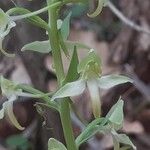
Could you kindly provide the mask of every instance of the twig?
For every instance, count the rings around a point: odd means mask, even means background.
[[[116,16],[124,23],[129,26],[133,29],[139,32],[143,32],[147,34],[150,34],[150,30],[143,27],[139,25],[138,25],[126,17],[121,11],[116,8],[116,7],[112,2],[108,1],[107,5]]]

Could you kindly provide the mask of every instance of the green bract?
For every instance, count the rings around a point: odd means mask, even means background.
[[[123,122],[123,107],[124,103],[122,99],[120,98],[117,103],[113,106],[106,116],[105,118],[98,118],[91,122],[83,131],[77,138],[76,141],[77,146],[81,146],[80,145],[88,140],[97,133],[105,134],[103,135],[109,134],[112,136],[114,144],[114,149],[116,150],[120,150],[120,144],[123,144],[122,148],[126,148],[130,149],[131,148],[136,149],[135,147],[129,138],[129,137],[124,134],[118,134],[117,131],[122,128]],[[114,126],[115,124],[115,128]]]

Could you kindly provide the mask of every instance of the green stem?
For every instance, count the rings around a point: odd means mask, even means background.
[[[55,69],[58,82],[59,86],[61,86],[65,76],[64,77],[64,72],[62,60],[61,55],[60,49],[59,38],[57,28],[57,9],[51,9],[50,14],[50,29],[49,33],[50,43],[51,45],[53,58],[54,68]]]
[[[71,120],[70,115],[70,105],[68,100],[70,99],[63,99],[62,103],[61,101],[60,114],[61,119],[64,135],[67,147],[68,150],[77,150],[77,149],[74,136],[72,128]]]
[[[59,37],[57,27],[58,13],[59,9],[57,8],[52,8],[48,11],[49,15],[49,23],[50,27],[49,34],[50,42],[52,50],[53,59],[55,71],[56,71],[56,75],[58,80],[59,87],[62,86],[65,75],[64,74],[63,64],[62,61],[60,48]],[[72,128],[71,122],[70,113],[69,101],[66,99],[61,99],[60,110],[60,116],[64,133],[64,135],[67,147],[68,150],[77,150],[73,133]],[[54,1],[48,0],[47,1],[48,5],[50,5],[55,2]],[[57,0],[55,1],[56,2]]]

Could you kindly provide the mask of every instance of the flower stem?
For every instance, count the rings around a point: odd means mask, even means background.
[[[52,8],[48,11],[49,17],[49,23],[50,27],[49,34],[50,42],[52,50],[53,60],[54,66],[56,73],[56,74],[58,81],[59,87],[62,86],[65,75],[64,74],[63,64],[62,61],[60,48],[59,37],[57,27],[58,14],[59,10],[58,8]],[[61,99],[60,110],[60,116],[62,124],[64,135],[67,147],[68,150],[77,150],[73,133],[72,128],[71,122],[70,113],[69,101],[66,99]],[[50,5],[55,2],[57,2],[57,0],[53,1],[49,0],[47,0],[48,5]]]

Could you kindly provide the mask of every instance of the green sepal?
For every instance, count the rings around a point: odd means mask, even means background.
[[[86,87],[86,84],[84,80],[76,80],[78,81],[70,82],[68,83],[63,86],[53,95],[52,100],[58,99],[60,98],[71,97],[79,95],[83,93]]]
[[[130,78],[122,75],[118,75],[112,74],[113,75],[108,75],[102,76],[102,77],[98,79],[98,82],[99,88],[104,89],[109,89],[117,85],[122,84],[129,82],[129,83],[133,83],[133,80]]]

